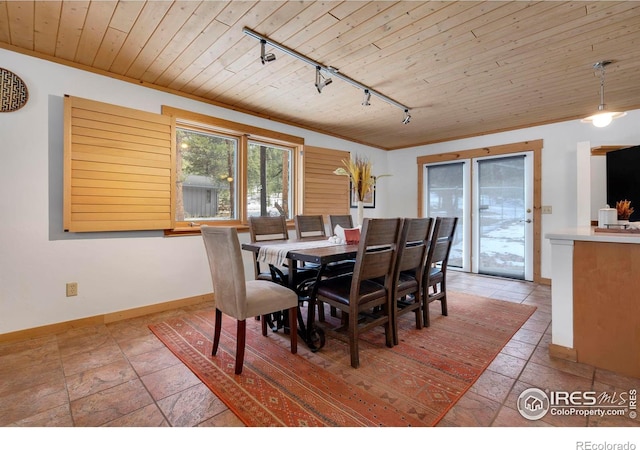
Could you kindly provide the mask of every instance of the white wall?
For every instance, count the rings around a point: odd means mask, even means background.
[[[548,233],[564,228],[576,226],[576,207],[578,196],[583,195],[577,192],[576,152],[578,143],[588,141],[592,147],[607,145],[640,145],[640,110],[634,110],[605,128],[599,129],[577,120],[459,140],[395,151],[389,159],[389,171],[395,174],[402,174],[386,193],[389,197],[386,213],[390,215],[417,215],[417,156],[458,151],[539,139],[543,139],[542,164],[542,205],[552,205],[552,215],[542,215],[542,246],[541,277],[551,278],[551,248],[549,240],[543,237]],[[595,182],[602,184],[602,174],[597,174]],[[591,198],[602,199],[601,193],[597,193]],[[389,199],[402,199],[402,202],[394,202]],[[424,136],[428,139],[428,129]],[[598,162],[597,167],[603,166]]]
[[[576,174],[575,167],[576,142],[589,140],[593,145],[640,144],[640,111],[635,111],[604,129],[598,130],[576,121],[391,152],[387,152],[286,125],[228,110],[0,49],[0,58],[3,67],[14,72],[26,82],[30,96],[27,106],[16,112],[0,114],[0,207],[3,228],[0,234],[0,334],[200,295],[211,291],[207,262],[200,236],[166,238],[159,232],[103,233],[63,233],[62,225],[63,98],[66,94],[158,113],[163,104],[303,137],[308,145],[346,150],[371,157],[375,174],[391,173],[395,176],[379,180],[375,209],[365,209],[365,217],[415,216],[417,212],[417,156],[536,139],[544,139],[542,204],[553,206],[553,215],[543,217],[543,234],[575,223]],[[544,239],[542,277],[550,277],[549,243]],[[65,297],[65,284],[72,281],[79,282],[79,296]],[[249,255],[245,255],[247,277],[253,276]]]
[[[211,283],[203,245],[200,236],[165,238],[161,232],[97,233],[63,233],[62,225],[63,98],[66,94],[157,113],[163,104],[303,137],[308,145],[341,149],[369,156],[376,168],[386,169],[387,152],[324,135],[221,108],[0,49],[1,66],[12,71],[24,80],[29,90],[29,101],[20,111],[0,114],[0,211],[2,215],[2,231],[0,235],[0,334],[210,293]],[[65,293],[66,282],[78,282],[79,296],[66,298]],[[365,216],[384,215],[385,199],[382,195],[375,210],[365,210]],[[248,253],[245,257],[248,278],[254,277]]]

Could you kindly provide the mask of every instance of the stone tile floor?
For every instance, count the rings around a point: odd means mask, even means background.
[[[240,420],[150,332],[146,325],[185,311],[175,310],[100,326],[76,329],[31,340],[0,344],[0,426],[9,427],[242,427]],[[639,427],[640,419],[625,417],[546,416],[540,420],[530,421],[523,418],[516,409],[516,399],[523,390],[530,387],[549,387],[555,390],[625,391],[640,387],[640,380],[585,365],[551,358],[547,353],[551,335],[551,295],[550,286],[449,271],[448,289],[509,301],[535,305],[538,309],[517,333],[473,386],[447,414],[437,426],[446,427]],[[211,304],[202,304],[192,308],[211,308]]]

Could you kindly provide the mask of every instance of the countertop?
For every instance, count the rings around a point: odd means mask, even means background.
[[[614,233],[595,231],[595,227],[579,227],[575,228],[568,228],[545,234],[545,238],[552,240],[566,240],[599,242],[622,243],[640,244],[640,233],[624,233],[620,232]]]

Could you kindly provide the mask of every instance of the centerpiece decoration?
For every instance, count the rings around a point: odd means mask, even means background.
[[[378,178],[390,175],[384,175],[374,176],[372,173],[372,164],[368,158],[356,154],[354,158],[342,161],[344,167],[337,168],[333,173],[339,175],[348,176],[350,180],[352,189],[357,201],[357,222],[360,227],[363,223],[364,209],[364,201],[367,196],[373,193]]]
[[[624,199],[626,200],[621,200],[616,203],[616,208],[619,221],[628,222],[631,215],[634,211],[634,209],[631,205],[631,201]]]

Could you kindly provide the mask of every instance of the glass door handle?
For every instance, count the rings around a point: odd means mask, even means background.
[[[532,223],[532,219],[527,219],[525,220],[521,220],[520,222]]]

